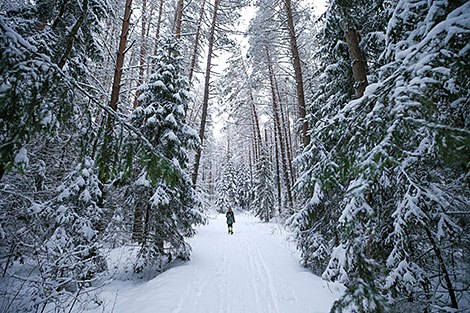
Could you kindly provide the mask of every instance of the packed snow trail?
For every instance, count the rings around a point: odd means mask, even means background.
[[[196,236],[188,241],[193,249],[190,262],[172,268],[146,283],[135,286],[122,284],[118,287],[112,284],[103,291],[100,296],[105,302],[105,311],[102,306],[94,312],[129,313],[133,312],[144,313],[318,313],[328,313],[334,301],[341,295],[338,286],[329,285],[300,266],[298,256],[285,240],[285,235],[278,225],[261,223],[258,219],[249,215],[235,214],[234,235],[228,235],[224,214],[210,220],[209,225],[200,227]]]

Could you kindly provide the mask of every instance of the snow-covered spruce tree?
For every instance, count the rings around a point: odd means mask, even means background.
[[[250,206],[251,198],[250,200],[251,194],[251,190],[252,188],[250,180],[250,170],[248,165],[244,162],[241,157],[235,166],[235,174],[236,172],[235,181],[235,192],[236,202],[241,210],[248,210]]]
[[[260,158],[256,167],[254,186],[255,191],[254,208],[255,215],[263,220],[263,221],[268,222],[273,218],[276,212],[276,202],[274,174],[274,169],[269,157],[267,146],[262,145],[260,154]]]
[[[468,116],[469,106],[468,58],[469,4],[464,1],[449,3],[445,1],[398,1],[392,10],[385,37],[386,45],[379,61],[383,66],[375,70],[376,80],[366,89],[363,98],[350,101],[343,106],[333,107],[321,117],[325,120],[317,124],[315,133],[322,134],[315,138],[317,146],[324,149],[317,154],[317,165],[311,168],[305,186],[311,186],[314,191],[312,201],[339,215],[336,242],[323,278],[340,281],[346,282],[347,292],[333,307],[334,312],[348,311],[373,312],[385,310],[387,304],[399,311],[425,312],[458,309],[461,296],[467,296],[468,272],[468,247],[463,244],[468,238],[469,225],[464,216],[469,213],[468,154],[470,136]],[[329,203],[331,190],[338,199],[333,207]],[[306,221],[300,214],[311,215],[301,212],[296,218],[297,226]]]
[[[185,259],[189,258],[190,248],[183,238],[194,234],[194,225],[205,221],[198,209],[199,203],[196,197],[190,178],[187,173],[188,163],[188,149],[194,149],[199,143],[196,132],[184,123],[185,116],[189,100],[187,79],[182,74],[181,59],[178,55],[177,42],[172,37],[166,37],[161,40],[155,63],[155,72],[151,75],[149,83],[140,87],[139,107],[132,114],[132,124],[139,129],[148,142],[137,156],[140,165],[136,174],[139,178],[134,182],[135,190],[134,197],[142,200],[134,205],[142,205],[144,216],[142,220],[142,234],[140,239],[141,249],[139,253],[139,262],[136,266],[136,271],[141,271],[145,267],[162,261],[164,257],[177,257]]]
[[[217,210],[223,213],[227,212],[228,208],[234,209],[238,207],[236,195],[235,171],[234,167],[232,154],[229,149],[228,149],[223,159],[223,163],[220,168],[220,172],[216,180],[216,201]]]
[[[368,79],[370,83],[377,80],[375,73],[377,67],[380,51],[383,51],[387,12],[382,1],[357,0],[359,1],[331,1],[327,11],[319,21],[323,24],[317,38],[320,48],[316,54],[320,63],[317,70],[310,79],[317,85],[311,93],[308,107],[311,129],[311,143],[297,159],[297,163],[300,168],[300,176],[296,183],[295,189],[305,200],[303,208],[289,219],[288,223],[295,234],[305,267],[311,268],[315,273],[320,274],[325,270],[333,247],[339,243],[338,220],[341,214],[338,208],[348,184],[343,164],[349,164],[350,153],[340,145],[339,140],[348,135],[348,128],[337,124],[331,125],[330,121],[349,101],[355,97],[354,80],[351,65],[351,60],[345,38],[345,23],[355,26],[362,39],[359,43],[369,71]],[[331,151],[339,151],[333,155]]]
[[[75,293],[89,285],[97,273],[104,269],[98,249],[100,243],[96,236],[100,230],[101,210],[96,210],[96,197],[99,193],[96,189],[93,162],[81,147],[81,141],[86,147],[92,134],[89,101],[80,93],[77,83],[88,80],[90,67],[101,57],[96,44],[96,34],[101,31],[100,22],[106,17],[108,9],[106,1],[85,0],[81,1],[37,1],[28,4],[17,2],[6,5],[0,14],[0,117],[1,150],[0,155],[0,178],[2,183],[1,222],[2,285],[6,289],[1,295],[2,310],[20,312],[42,311],[46,306],[65,311]],[[68,190],[68,198],[56,188],[63,184],[63,191]]]
[[[380,202],[394,200],[392,216],[393,228],[388,233],[387,242],[392,248],[387,257],[386,264],[389,271],[385,285],[397,306],[403,306],[417,310],[441,310],[462,308],[458,302],[462,297],[468,297],[470,292],[466,288],[470,282],[469,270],[469,247],[463,243],[468,240],[470,224],[464,215],[470,212],[469,168],[470,164],[470,87],[470,70],[468,65],[470,30],[470,4],[465,1],[448,2],[444,1],[399,1],[387,29],[387,48],[382,57],[387,64],[380,72],[382,82],[371,86],[371,93],[358,105],[372,108],[366,119],[360,123],[375,137],[368,150],[358,161],[359,168],[364,168],[365,163],[377,164],[377,168],[369,164],[370,177],[387,186],[391,195]]]
[[[100,53],[93,34],[100,32],[100,21],[106,17],[109,8],[106,0],[49,1],[41,0],[30,4],[10,5],[8,10],[0,12],[0,79],[1,83],[0,94],[0,147],[0,178],[14,166],[21,168],[20,155],[16,157],[25,144],[37,133],[52,131],[60,125],[60,121],[68,118],[72,115],[75,92],[72,82],[80,77],[86,76],[88,61],[100,59]]]
[[[227,212],[228,208],[232,208],[233,204],[230,199],[230,187],[223,175],[217,177],[216,181],[215,200],[216,207],[218,212],[223,213]]]
[[[26,145],[26,149],[30,152],[28,157],[29,165],[21,174],[13,170],[4,177],[2,186],[1,217],[2,243],[1,247],[3,275],[0,283],[6,288],[0,295],[3,310],[8,306],[10,311],[21,312],[41,311],[46,306],[65,311],[71,304],[75,294],[87,289],[99,273],[106,269],[99,249],[102,243],[101,234],[103,227],[104,210],[96,205],[101,192],[98,187],[97,172],[91,159],[79,147],[79,141],[86,141],[86,135],[77,131],[76,126],[84,124],[75,119],[72,123],[61,127],[54,138],[39,136]]]
[[[76,167],[69,175],[58,189],[59,195],[37,215],[44,220],[45,225],[50,225],[47,229],[50,234],[40,249],[44,251],[44,256],[48,258],[41,265],[42,288],[37,288],[45,293],[40,296],[44,298],[53,293],[54,288],[59,290],[64,289],[74,292],[90,284],[91,280],[99,272],[103,271],[106,266],[98,250],[101,244],[98,238],[99,230],[103,230],[103,209],[99,207],[97,203],[101,193],[96,169],[92,159],[86,157],[77,163]],[[52,277],[58,283],[57,287],[49,286],[49,291],[45,287]]]

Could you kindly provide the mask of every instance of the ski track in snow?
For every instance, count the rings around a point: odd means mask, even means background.
[[[209,225],[200,227],[195,237],[188,240],[193,249],[190,261],[174,267],[146,283],[136,285],[125,282],[115,281],[105,288],[99,296],[105,302],[101,305],[85,312],[142,313],[327,313],[333,303],[341,294],[343,287],[327,283],[301,267],[298,254],[285,240],[285,233],[281,232],[277,224],[263,223],[251,215],[237,214],[234,226],[234,235],[228,235],[224,214],[211,219]]]

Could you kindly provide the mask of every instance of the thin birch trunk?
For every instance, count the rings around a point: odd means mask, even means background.
[[[210,74],[211,70],[211,64],[213,49],[215,29],[216,25],[217,13],[218,7],[221,0],[215,0],[214,4],[214,8],[211,26],[209,38],[208,52],[206,69],[205,78],[205,82],[203,102],[201,121],[199,134],[201,146],[200,149],[197,150],[195,160],[194,170],[192,178],[193,185],[196,185],[197,179],[200,160],[202,151],[207,115],[209,95]]]

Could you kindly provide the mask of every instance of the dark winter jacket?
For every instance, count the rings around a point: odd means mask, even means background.
[[[227,224],[231,224],[235,223],[235,219],[233,211],[229,211],[226,213],[227,223]]]

